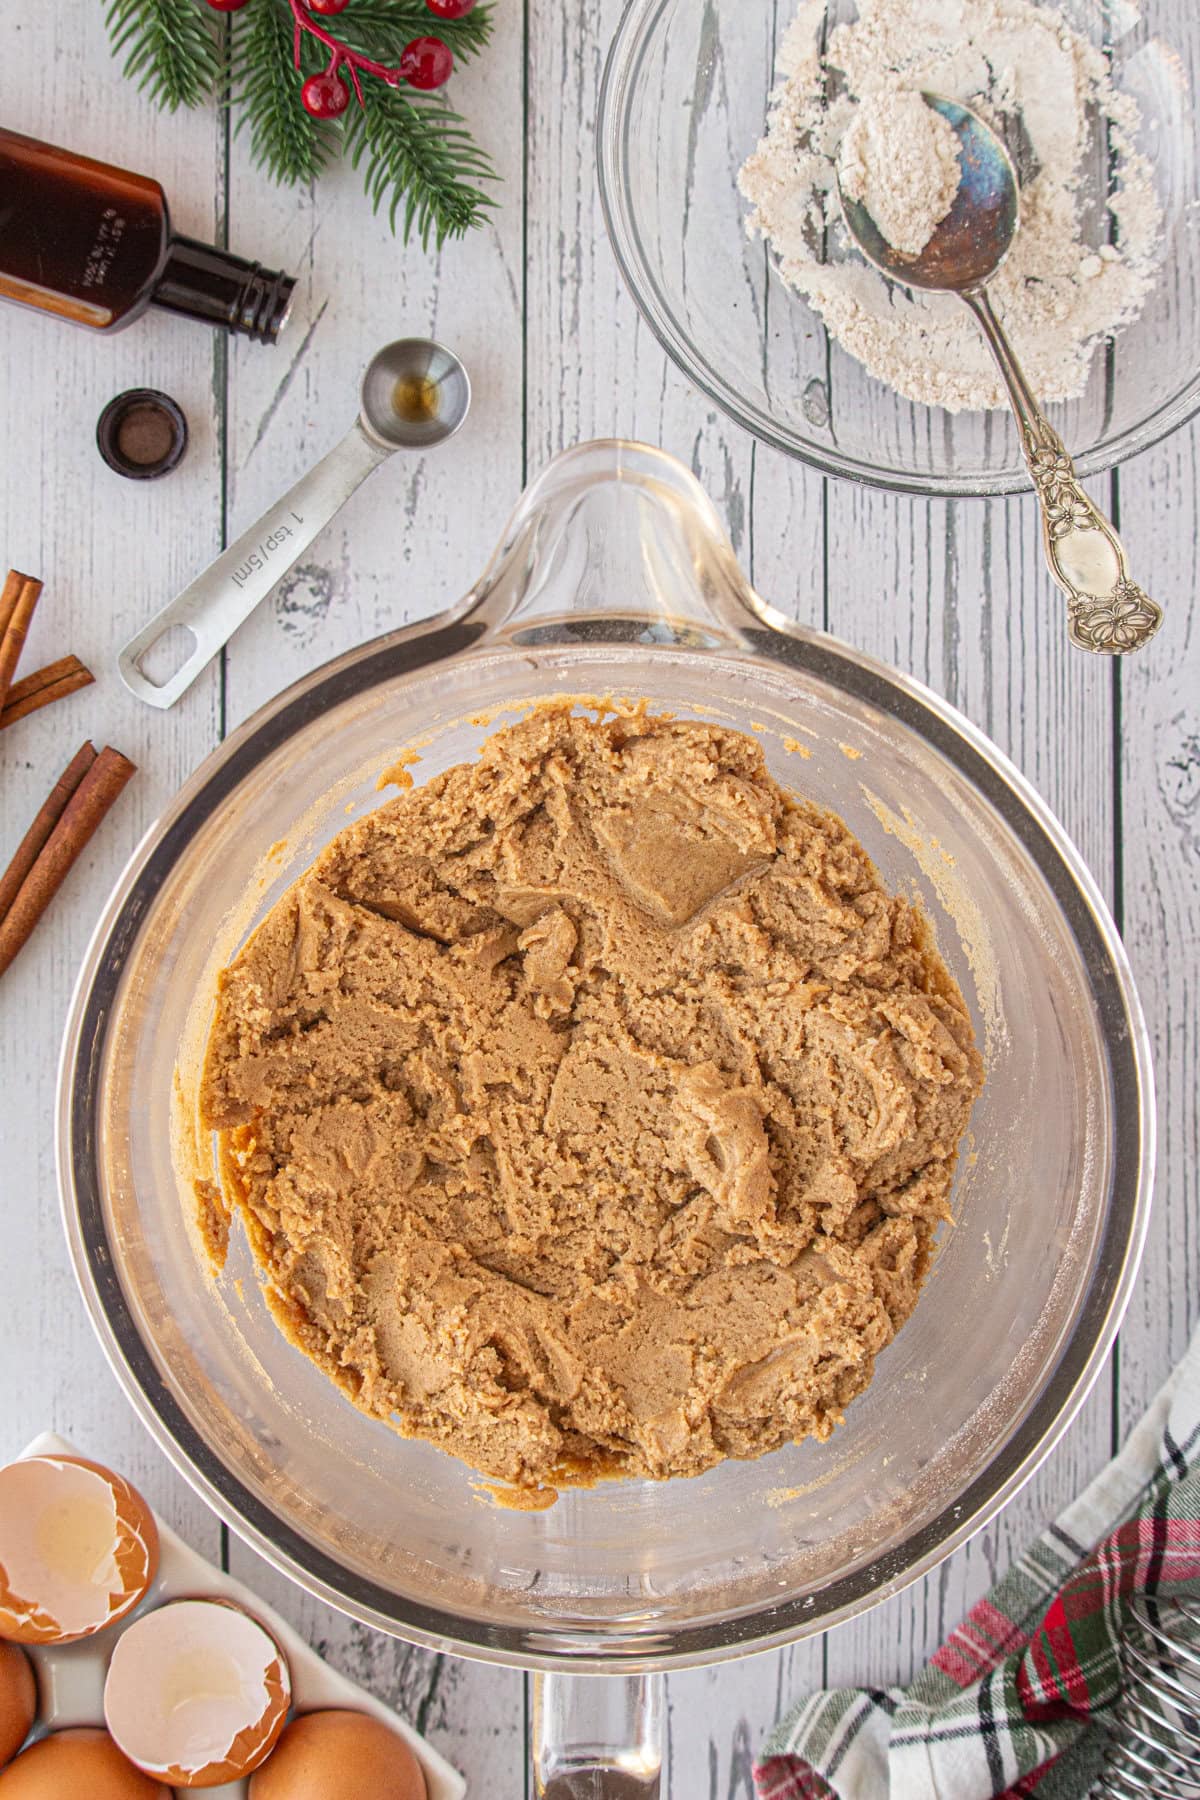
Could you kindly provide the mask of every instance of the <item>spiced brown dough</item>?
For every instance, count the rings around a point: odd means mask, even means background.
[[[247,1227],[275,1312],[293,1340],[366,1410],[519,1488],[553,1488],[610,1475],[669,1477],[830,1432],[917,1301],[982,1069],[965,1004],[913,906],[885,892],[866,853],[837,817],[789,797],[769,776],[757,742],[729,729],[627,712],[597,720],[561,704],[495,733],[475,764],[454,767],[345,829],[281,901],[223,976],[202,1093],[206,1121],[222,1131],[226,1182]]]

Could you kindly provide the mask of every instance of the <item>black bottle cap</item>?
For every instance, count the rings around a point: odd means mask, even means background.
[[[226,327],[230,332],[266,344],[273,344],[288,320],[296,281],[292,277],[196,240],[178,236],[171,240],[164,268],[153,295],[154,305]]]
[[[188,441],[188,429],[185,416],[176,402],[164,393],[149,389],[132,389],[117,395],[103,410],[97,424],[97,445],[103,460],[116,472],[131,479],[142,480],[157,478],[175,468],[183,457]]]

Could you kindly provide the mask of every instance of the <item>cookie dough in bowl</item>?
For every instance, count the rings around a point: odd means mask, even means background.
[[[918,1300],[982,1070],[967,1009],[919,911],[883,888],[869,857],[839,819],[781,789],[749,735],[632,708],[587,713],[563,700],[493,734],[475,763],[452,767],[344,829],[280,900],[223,975],[203,1080],[203,1116],[221,1135],[224,1203],[241,1217],[281,1327],[363,1410],[443,1447],[532,1505],[602,1477],[687,1475],[832,1431]]]

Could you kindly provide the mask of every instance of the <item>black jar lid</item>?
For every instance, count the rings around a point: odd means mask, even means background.
[[[100,454],[109,467],[123,476],[137,480],[154,479],[174,469],[183,457],[188,441],[187,421],[178,404],[164,392],[148,389],[132,389],[119,394],[106,405],[98,420],[96,438]]]

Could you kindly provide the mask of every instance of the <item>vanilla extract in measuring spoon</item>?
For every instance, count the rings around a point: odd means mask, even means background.
[[[293,565],[369,474],[398,449],[429,449],[452,436],[466,419],[472,393],[465,368],[454,354],[431,339],[403,339],[385,347],[372,359],[362,379],[360,415],[348,434],[260,520],[243,533],[212,565],[145,626],[121,651],[117,664],[124,683],[137,697],[160,709],[174,704],[236,630]],[[192,640],[182,661],[166,679],[158,680],[145,667],[152,651],[166,652],[182,634]]]
[[[426,375],[407,375],[396,381],[392,393],[392,407],[398,418],[409,425],[426,424],[437,418],[441,402],[441,384]]]

